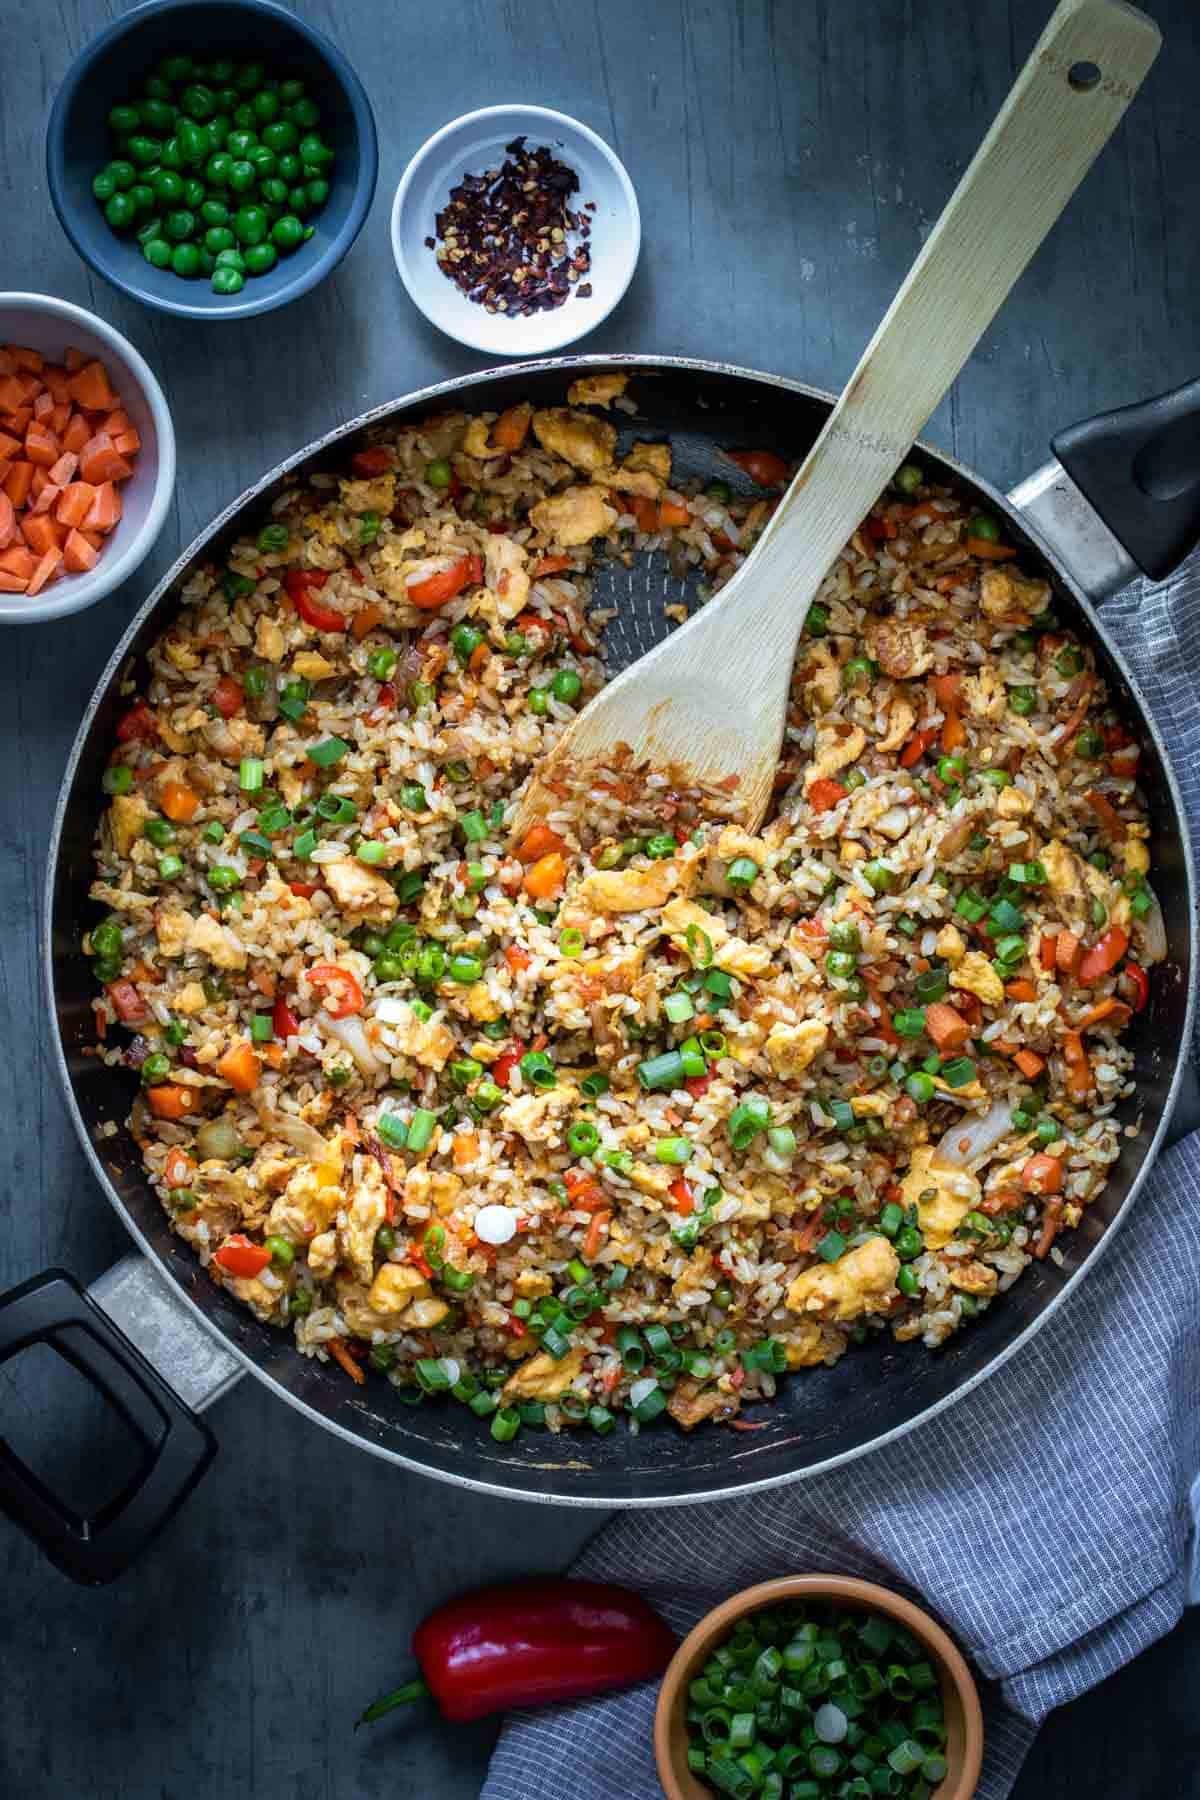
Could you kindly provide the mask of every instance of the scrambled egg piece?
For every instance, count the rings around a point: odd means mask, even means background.
[[[395,892],[385,878],[350,856],[324,865],[323,870],[327,884],[340,908],[353,919],[354,924],[389,924],[395,917],[400,907]]]
[[[326,1230],[313,1237],[308,1245],[307,1266],[315,1278],[323,1281],[333,1274],[337,1266],[338,1255],[336,1230]]]
[[[1004,983],[986,956],[980,951],[967,951],[952,971],[950,980],[953,987],[973,993],[987,1005],[1000,1005],[1004,998]]]
[[[282,629],[278,623],[267,614],[259,614],[256,628],[255,651],[258,656],[269,662],[276,663],[282,659],[285,649],[285,639]]]
[[[953,924],[948,923],[940,929],[936,939],[935,946],[937,955],[952,964],[961,961],[966,951],[965,942],[960,932]]]
[[[440,1070],[454,1050],[455,1040],[450,1028],[436,1015],[425,1021],[420,1020],[405,1002],[405,1015],[389,1027],[394,1034],[401,1054],[410,1057],[424,1067]]]
[[[588,414],[561,407],[534,412],[532,423],[534,434],[544,448],[587,474],[596,474],[611,468],[617,436],[615,427]]]
[[[567,549],[587,542],[610,531],[619,516],[617,511],[609,502],[604,489],[596,486],[573,486],[538,503],[530,509],[530,522],[546,539]]]
[[[194,1016],[204,1010],[208,1002],[202,986],[199,982],[189,982],[172,996],[172,1009],[189,1017]]]
[[[296,676],[312,681],[321,681],[337,674],[336,666],[318,651],[302,650],[293,657],[292,671]]]
[[[619,913],[636,912],[663,907],[677,886],[678,874],[672,861],[659,861],[645,869],[631,869],[623,871],[597,871],[585,877],[571,898],[598,911]]]
[[[998,1273],[996,1269],[973,1259],[965,1262],[954,1261],[949,1271],[950,1284],[958,1290],[974,1295],[991,1295],[998,1285]]]
[[[480,461],[484,461],[509,454],[503,447],[492,446],[489,441],[490,426],[483,417],[473,417],[464,436],[462,447],[462,454]]]
[[[812,715],[833,711],[837,706],[841,692],[841,669],[831,650],[823,642],[815,641],[806,647],[805,660],[806,673],[803,688],[804,702]]]
[[[488,536],[484,552],[486,584],[496,596],[498,613],[505,621],[511,620],[524,608],[530,589],[530,578],[526,570],[526,551],[510,537],[497,533]]]
[[[1014,784],[1001,790],[997,798],[997,812],[1000,817],[1011,820],[1025,816],[1032,811],[1033,801],[1023,790]]]
[[[432,1205],[439,1214],[446,1215],[454,1210],[464,1185],[460,1177],[452,1172],[432,1170],[422,1163],[411,1167],[405,1179],[404,1190],[405,1205]]]
[[[399,1313],[413,1301],[427,1296],[431,1291],[429,1282],[413,1265],[385,1262],[371,1281],[368,1296],[368,1303],[379,1313]]]
[[[914,1148],[910,1167],[902,1182],[900,1204],[906,1208],[915,1205],[927,1248],[937,1250],[950,1241],[966,1213],[978,1204],[982,1191],[978,1180],[966,1170],[935,1165],[936,1147],[925,1145]]]
[[[391,473],[385,473],[369,479],[343,479],[339,484],[342,503],[350,511],[356,513],[375,511],[385,516],[390,514],[395,504],[396,477]]]
[[[203,736],[210,747],[224,760],[236,762],[245,757],[262,757],[265,749],[265,733],[261,727],[244,718],[236,717],[227,720],[220,718],[207,720],[203,727]]]
[[[303,1243],[313,1239],[331,1224],[341,1204],[342,1157],[340,1137],[329,1143],[327,1159],[317,1162],[307,1162],[291,1176],[283,1193],[275,1199],[267,1220],[267,1234],[281,1235],[295,1242]]]
[[[627,374],[611,373],[582,377],[568,387],[567,398],[571,406],[593,405],[604,408],[608,407],[612,400],[623,395],[629,379]]]
[[[676,947],[687,952],[687,930],[693,926],[706,935],[713,949],[713,965],[726,972],[744,978],[761,975],[769,969],[771,960],[770,953],[764,946],[751,944],[739,937],[731,935],[722,920],[694,903],[677,897],[663,908],[663,923]]]
[[[1079,861],[1069,847],[1057,840],[1050,840],[1042,850],[1040,859],[1046,872],[1048,885],[1052,894],[1081,903],[1085,896]]]
[[[805,786],[809,787],[818,780],[833,777],[841,770],[859,759],[866,745],[866,737],[862,728],[856,727],[842,737],[835,728],[822,726],[817,728],[815,756],[805,773]]]
[[[831,1346],[827,1343],[826,1336],[821,1327],[815,1320],[804,1320],[799,1324],[793,1340],[786,1343],[787,1368],[792,1369],[815,1366],[825,1361],[829,1355]]]
[[[671,451],[669,445],[660,443],[639,443],[634,445],[627,457],[608,478],[611,485],[619,490],[655,499],[659,497],[669,481],[671,472]]]
[[[786,1299],[786,1306],[795,1312],[810,1313],[841,1323],[868,1314],[884,1311],[893,1291],[900,1263],[892,1244],[883,1235],[870,1238],[832,1264],[817,1266],[803,1272],[791,1284]]]
[[[896,693],[892,699],[889,710],[887,733],[877,741],[876,749],[882,752],[891,752],[900,748],[910,735],[916,720],[916,709],[903,695]]]
[[[341,1260],[366,1284],[371,1284],[374,1274],[374,1242],[376,1233],[387,1217],[387,1189],[379,1166],[373,1158],[360,1158],[361,1172],[339,1222],[338,1235]]]
[[[1050,585],[1043,581],[1023,579],[1014,572],[1006,570],[988,570],[982,574],[980,589],[980,602],[983,613],[990,618],[1027,622],[1029,618],[1045,609],[1050,599]]]
[[[635,1163],[630,1171],[629,1179],[639,1192],[648,1197],[663,1200],[668,1196],[674,1177],[671,1168],[657,1164]]]
[[[216,967],[239,972],[246,967],[247,955],[227,927],[221,925],[206,912],[191,920],[187,948],[188,952],[205,955]]]
[[[850,1102],[855,1118],[870,1117],[882,1118],[886,1113],[888,1108],[888,1099],[882,1092],[874,1091],[853,1096]]]
[[[769,1032],[764,1048],[776,1076],[783,1080],[790,1080],[801,1074],[825,1048],[829,1034],[827,1025],[820,1020],[808,1019],[796,1025],[774,1024]]]
[[[1132,835],[1126,838],[1121,852],[1127,871],[1132,874],[1147,875],[1150,867],[1150,857],[1146,844],[1138,837]]]
[[[181,956],[187,946],[192,924],[192,917],[182,907],[164,906],[155,910],[154,921],[159,953],[169,959]]]
[[[512,1375],[502,1390],[502,1398],[507,1402],[524,1399],[547,1401],[557,1398],[571,1385],[577,1375],[581,1372],[586,1352],[582,1347],[574,1347],[560,1360],[556,1361],[548,1352],[540,1352],[521,1365]]]
[[[579,1089],[573,1083],[561,1083],[552,1089],[519,1095],[508,1101],[499,1117],[502,1129],[519,1134],[527,1143],[546,1142],[558,1133],[564,1114],[572,1109],[579,1097]]]
[[[967,676],[962,686],[968,711],[975,716],[994,721],[1004,716],[1007,705],[1007,690],[994,671],[985,664],[975,674]]]
[[[882,619],[873,623],[868,630],[867,639],[871,653],[885,674],[895,679],[911,679],[926,673],[932,668],[934,659],[924,626],[906,619]]]
[[[120,856],[128,856],[133,845],[142,834],[145,823],[150,815],[150,809],[140,794],[114,795],[109,810],[110,826],[114,847]]]

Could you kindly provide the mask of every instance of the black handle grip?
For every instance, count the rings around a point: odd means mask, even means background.
[[[1051,442],[1056,456],[1097,513],[1146,575],[1162,581],[1200,543],[1200,380],[1195,380],[1150,400],[1102,414],[1060,432]]]
[[[51,1270],[0,1296],[0,1363],[34,1344],[45,1344],[63,1356],[121,1415],[142,1444],[142,1462],[126,1486],[92,1517],[82,1517],[49,1490],[0,1437],[0,1508],[35,1540],[58,1569],[84,1585],[100,1585],[117,1577],[163,1529],[205,1472],[217,1449],[210,1429],[185,1405],[112,1321],[65,1271]]]

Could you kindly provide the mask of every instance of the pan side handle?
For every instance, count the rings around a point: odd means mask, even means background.
[[[122,1489],[92,1516],[82,1516],[30,1470],[0,1435],[0,1509],[33,1539],[59,1570],[83,1585],[102,1585],[115,1579],[153,1542],[191,1493],[216,1454],[216,1439],[196,1411],[232,1387],[243,1368],[178,1302],[144,1258],[130,1255],[99,1279],[89,1294],[63,1270],[49,1270],[0,1296],[0,1364],[35,1345],[47,1346],[68,1361],[122,1418],[140,1444],[138,1467]]]

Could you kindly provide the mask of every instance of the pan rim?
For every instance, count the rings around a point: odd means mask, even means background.
[[[920,1412],[859,1445],[802,1468],[679,1495],[557,1494],[546,1492],[547,1466],[538,1469],[543,1485],[537,1489],[432,1466],[325,1415],[281,1383],[200,1308],[143,1233],[107,1173],[77,1102],[58,1019],[53,942],[54,893],[63,829],[81,757],[96,714],[140,631],[185,571],[219,532],[288,472],[324,450],[397,413],[498,381],[559,371],[669,368],[702,375],[730,376],[833,406],[835,395],[796,379],[715,360],[648,353],[598,354],[531,359],[450,378],[379,405],[320,436],[273,467],[223,509],[174,561],[130,620],[98,678],[83,713],[63,773],[51,823],[40,919],[42,969],[54,1064],[75,1131],[98,1182],[127,1231],[191,1316],[256,1379],[309,1420],[356,1448],[416,1474],[495,1498],[597,1511],[692,1505],[736,1498],[812,1479],[883,1449],[943,1413],[1004,1367],[1076,1290],[1114,1242],[1157,1159],[1178,1100],[1195,1025],[1196,982],[1188,983],[1182,1032],[1162,1110],[1130,1188],[1099,1242],[1041,1311],[988,1362]],[[1189,950],[1193,964],[1197,932],[1197,895],[1195,858],[1182,795],[1170,753],[1140,685],[1085,594],[1036,529],[993,484],[938,447],[920,438],[913,446],[986,495],[1036,543],[1046,563],[1072,595],[1117,668],[1137,706],[1141,725],[1155,745],[1170,798],[1182,853],[1188,901]]]

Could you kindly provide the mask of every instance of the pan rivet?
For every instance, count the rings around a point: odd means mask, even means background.
[[[1075,90],[1085,92],[1093,89],[1101,82],[1102,72],[1095,63],[1085,60],[1073,63],[1068,70],[1068,83]]]

